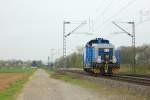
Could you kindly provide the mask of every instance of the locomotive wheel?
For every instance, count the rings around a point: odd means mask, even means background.
[[[107,71],[109,75],[112,75],[113,74],[112,69],[112,67],[108,67],[108,71]]]
[[[95,72],[93,73],[97,73],[96,74],[100,73],[100,72],[99,68],[96,68],[92,70]]]
[[[84,71],[88,72],[87,68],[86,70],[85,68]]]
[[[100,75],[104,75],[105,74],[105,70],[104,67],[101,67],[100,70]]]
[[[84,71],[89,73],[91,71],[88,69],[84,69]]]

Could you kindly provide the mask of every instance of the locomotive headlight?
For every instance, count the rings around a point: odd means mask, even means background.
[[[117,60],[115,56],[113,56],[113,58],[112,62],[115,63],[117,62]]]
[[[101,57],[102,56],[98,56],[97,61],[97,63],[101,63],[102,62]]]

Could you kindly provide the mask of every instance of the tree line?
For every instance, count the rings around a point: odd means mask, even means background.
[[[0,60],[0,68],[3,67],[39,67],[44,65],[42,61],[40,60],[32,60],[34,61],[28,60],[29,61],[18,60],[12,59],[14,60]]]
[[[136,47],[136,55],[135,60],[136,58],[136,64],[139,65],[148,65],[149,67],[150,63],[150,45],[144,45]],[[131,47],[126,47],[124,46],[123,48],[123,46],[118,49],[120,49],[121,59],[121,64],[129,64],[133,63],[133,48]]]
[[[55,68],[56,67],[62,68],[63,66],[68,67],[66,68],[73,67],[82,68],[83,62],[83,47],[80,47],[80,51],[78,47],[78,52],[75,52],[69,55],[64,59],[62,57],[56,60],[54,64]],[[150,66],[150,44],[146,45],[144,45],[136,47],[136,65],[139,66]],[[122,46],[117,48],[120,52],[120,62],[123,66],[123,64],[128,65],[132,65],[133,63],[133,48],[130,46]]]

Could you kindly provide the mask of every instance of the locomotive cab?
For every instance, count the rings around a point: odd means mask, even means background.
[[[84,70],[90,72],[103,75],[106,74],[111,74],[115,73],[115,71],[119,69],[119,60],[117,58],[115,51],[114,45],[108,42],[110,41],[106,40],[105,40],[101,38],[97,38],[97,39],[89,41],[86,45],[84,53]]]

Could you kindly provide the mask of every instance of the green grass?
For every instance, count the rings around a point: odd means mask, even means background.
[[[15,100],[15,96],[18,91],[22,89],[23,85],[26,81],[26,79],[21,79],[23,80],[18,80],[10,85],[10,87],[5,90],[6,91],[0,92],[0,100]]]
[[[0,68],[0,73],[26,73],[27,72],[33,71],[31,70],[32,68],[31,67],[2,67],[2,68]],[[33,69],[34,70],[34,69]]]
[[[146,66],[142,65],[144,66],[135,66],[136,75],[137,74],[150,74],[150,66]],[[131,66],[125,65],[121,65],[119,72],[120,73],[133,73],[133,67]]]
[[[20,91],[22,89],[25,82],[28,81],[29,76],[30,76],[34,73],[36,69],[28,68],[23,68],[25,69],[19,68],[15,68],[11,69],[6,68],[2,69],[0,71],[2,73],[24,73],[24,77],[23,78],[18,80],[14,82],[6,89],[0,92],[0,100],[15,100],[15,98]]]

